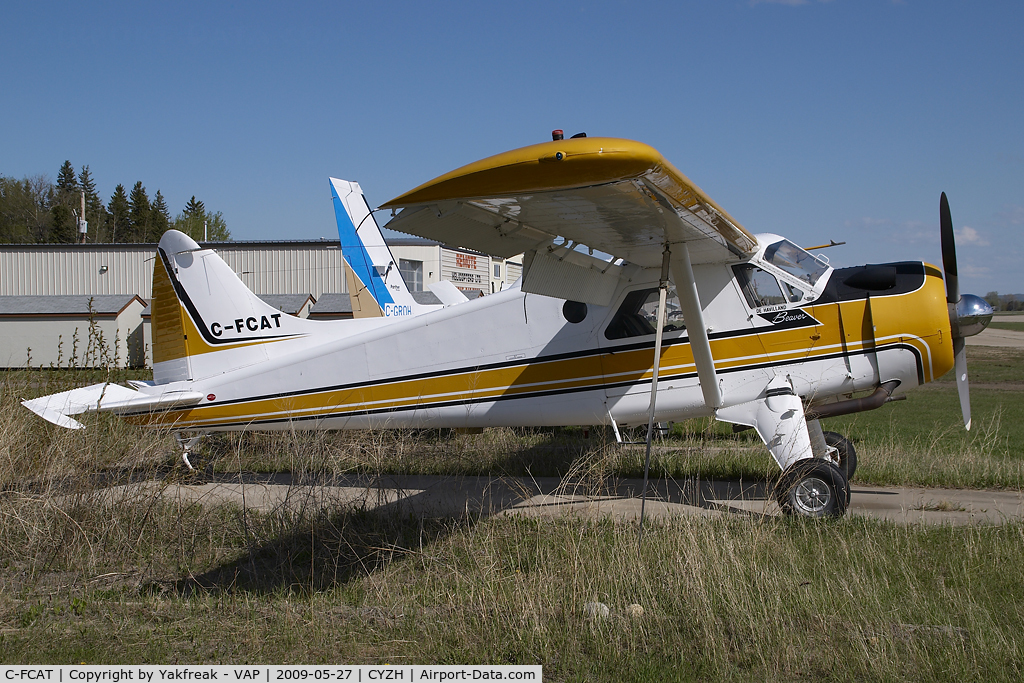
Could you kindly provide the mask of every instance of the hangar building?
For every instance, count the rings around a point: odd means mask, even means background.
[[[156,244],[9,244],[0,246],[0,367],[40,367],[103,364],[96,356],[84,357],[84,347],[76,347],[77,357],[72,361],[72,340],[101,324],[106,343],[118,340],[116,359],[119,366],[149,365],[150,338],[148,302],[152,295],[152,276]],[[252,291],[272,305],[289,314],[320,319],[352,318],[339,241],[322,239],[297,241],[238,241],[201,244],[216,250]],[[443,279],[451,281],[470,298],[498,291],[512,284],[522,273],[521,259],[506,260],[417,238],[387,240],[397,265],[414,296],[425,303],[437,302],[426,286]],[[112,351],[105,357],[109,363],[114,357]]]

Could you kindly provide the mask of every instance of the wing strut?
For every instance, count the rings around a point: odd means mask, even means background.
[[[723,403],[707,332],[698,295],[687,245],[683,242],[677,245],[672,260],[672,273],[684,318],[691,348],[706,406],[713,409],[721,407]]]
[[[638,537],[638,551],[642,541],[643,525],[648,482],[655,414],[663,331],[665,323],[667,294],[671,251],[667,243],[664,248],[661,275],[659,286],[659,300],[651,390],[649,417],[646,439],[646,450],[641,508]]]

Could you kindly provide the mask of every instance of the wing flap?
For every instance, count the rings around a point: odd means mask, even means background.
[[[522,291],[603,306],[610,306],[621,272],[621,267],[575,251],[560,250],[556,249],[544,249],[527,256],[524,271]]]
[[[446,202],[405,209],[385,227],[402,232],[438,241],[448,245],[464,247],[502,258],[510,258],[550,241],[551,235],[524,225],[520,222],[507,221],[500,213],[473,203],[455,202]]]

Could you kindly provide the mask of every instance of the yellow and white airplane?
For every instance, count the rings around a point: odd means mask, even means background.
[[[562,138],[489,157],[437,178],[383,205],[399,212],[388,228],[503,257],[524,253],[524,275],[518,284],[502,292],[401,317],[382,316],[345,321],[313,321],[282,314],[251,293],[218,255],[179,232],[167,231],[159,242],[152,301],[154,380],[125,386],[100,384],[23,402],[55,425],[82,427],[71,415],[110,410],[135,422],[185,432],[239,430],[578,425],[643,425],[704,415],[756,429],[783,473],[775,494],[784,510],[813,517],[845,512],[855,455],[844,438],[823,433],[818,418],[871,409],[917,385],[932,381],[956,365],[965,425],[970,425],[964,338],[985,328],[993,312],[981,298],[959,294],[952,226],[944,194],[940,204],[944,271],[919,261],[836,269],[779,235],[751,234],[649,145],[619,138]]]

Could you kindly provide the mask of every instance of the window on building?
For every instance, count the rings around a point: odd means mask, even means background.
[[[399,259],[399,269],[409,290],[416,292],[423,291],[423,262],[414,260]]]
[[[500,278],[501,276],[501,268],[500,264],[494,264],[493,268],[494,272],[494,278]]]

